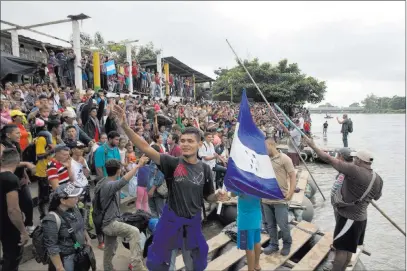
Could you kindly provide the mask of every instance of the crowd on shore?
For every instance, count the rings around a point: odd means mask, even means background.
[[[113,270],[112,261],[117,244],[116,237],[120,236],[129,239],[132,253],[129,268],[133,270],[144,270],[137,235],[133,227],[117,221],[120,216],[119,199],[129,196],[123,189],[137,175],[136,208],[159,218],[163,214],[168,195],[160,189],[168,172],[159,167],[160,161],[146,158],[146,152],[134,145],[128,129],[137,134],[158,153],[167,154],[171,157],[180,157],[185,150],[181,150],[180,144],[181,134],[197,131],[203,142],[199,149],[198,156],[212,170],[215,166],[226,167],[239,113],[239,105],[226,102],[173,102],[170,97],[157,101],[145,97],[128,94],[120,95],[107,91],[95,92],[90,88],[82,95],[69,87],[60,88],[50,84],[17,84],[7,83],[1,90],[0,113],[2,165],[0,182],[2,186],[2,218],[3,270],[17,270],[22,254],[22,245],[36,229],[33,217],[33,203],[30,187],[30,182],[38,182],[38,209],[43,222],[44,240],[50,258],[49,262],[50,270],[71,270],[73,264],[74,244],[87,245],[93,237],[99,240],[99,248],[105,250],[104,265],[107,270]],[[296,129],[288,130],[290,126],[282,115],[278,114],[279,121],[273,117],[266,105],[261,103],[251,103],[251,111],[254,121],[267,137],[277,140],[290,132],[298,148],[302,138]],[[95,193],[99,193],[103,207],[113,202],[107,209],[102,229],[96,229],[95,237],[91,232],[93,226],[88,222]],[[304,109],[296,109],[293,120],[300,129],[304,129],[304,123],[310,123],[309,112]],[[222,187],[222,175],[210,170],[211,184],[206,196]],[[125,112],[127,128],[122,128],[113,107],[119,107]],[[295,166],[300,162],[294,146],[289,147],[289,154]],[[69,240],[69,227],[75,228],[76,240]],[[80,194],[81,209],[79,213],[74,207]],[[8,195],[16,191],[15,197],[10,201]],[[14,208],[11,213],[6,207],[12,204]],[[119,178],[119,182],[107,182]],[[58,221],[58,214],[64,219]],[[60,232],[55,230],[59,224]],[[171,159],[165,162],[171,164]]]

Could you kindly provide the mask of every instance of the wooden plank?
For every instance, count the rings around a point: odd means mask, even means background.
[[[245,250],[241,250],[236,247],[233,247],[233,248],[218,257],[209,263],[206,269],[207,270],[211,270],[222,271],[228,268],[235,263],[241,259],[245,256]],[[261,237],[261,244],[263,244],[269,240],[269,235],[262,234]]]
[[[358,260],[363,251],[364,247],[364,245],[360,245],[362,246],[358,246],[356,253],[353,253],[351,260],[347,268],[346,267],[346,271],[353,271]]]
[[[274,270],[283,265],[285,261],[291,258],[311,237],[311,235],[295,227],[291,230],[292,242],[290,253],[286,256],[283,256],[279,253],[274,253],[268,256],[264,254],[260,254],[260,265],[263,270]],[[311,232],[316,233],[318,229],[316,225],[309,223],[305,221],[301,221],[298,225],[298,227],[302,228]],[[239,270],[246,270],[249,268],[246,266]],[[215,270],[217,269],[212,269]]]
[[[294,194],[291,199],[290,204],[294,204],[301,205],[303,200],[304,196],[305,189],[308,181],[308,177],[309,175],[308,171],[304,170],[301,173],[297,183],[297,188],[301,189],[298,193],[294,193]]]
[[[223,233],[219,233],[219,234],[207,241],[208,247],[209,247],[208,254],[225,245],[232,240],[227,235]],[[176,259],[176,270],[179,270],[185,267],[185,263],[184,263],[182,255],[178,255]]]
[[[330,250],[330,245],[332,244],[333,240],[333,234],[329,232],[324,234],[324,235],[300,261],[296,264],[292,270],[314,270],[319,265],[329,252]]]

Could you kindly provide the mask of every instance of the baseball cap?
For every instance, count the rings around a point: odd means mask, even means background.
[[[338,154],[339,154],[343,157],[345,161],[350,162],[353,160],[353,156],[351,154],[352,152],[350,148],[344,147],[337,150]]]
[[[68,184],[63,184],[57,187],[54,193],[54,197],[60,198],[68,198],[77,197],[81,195],[83,191],[83,188],[77,187],[74,184],[70,183],[66,183]]]
[[[66,145],[69,149],[78,148],[85,148],[86,146],[86,145],[79,141],[70,141],[69,142],[68,141]]]
[[[62,115],[63,119],[64,117],[71,118],[76,118],[76,113],[70,110],[67,110],[63,112]]]
[[[12,117],[19,116],[24,116],[26,115],[19,110],[11,110],[10,112],[10,116]]]
[[[361,150],[356,152],[351,152],[350,156],[356,157],[363,161],[367,163],[372,163],[374,158],[373,157],[373,156],[369,151],[365,150]]]

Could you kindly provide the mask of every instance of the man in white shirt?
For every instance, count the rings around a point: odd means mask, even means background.
[[[204,133],[204,140],[198,152],[198,156],[202,159],[202,162],[209,165],[212,171],[211,170],[212,176],[212,180],[215,180],[215,177],[216,173],[212,170],[215,166],[216,164],[216,160],[219,156],[215,151],[215,149],[213,143],[213,137],[212,133],[208,132]]]
[[[294,127],[290,132],[284,125],[282,128],[286,134],[290,134],[291,138],[295,145],[295,148],[289,139],[288,144],[288,150],[287,154],[291,159],[295,167],[299,166],[300,159],[299,155],[296,150],[297,148],[297,151],[301,143],[301,133]],[[300,122],[298,119],[294,120],[294,124],[298,127],[300,127]]]
[[[301,113],[299,113],[298,116],[299,123],[298,128],[299,126],[300,130],[304,131],[304,118],[303,118]]]

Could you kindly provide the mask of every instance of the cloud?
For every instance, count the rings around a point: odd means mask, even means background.
[[[84,13],[92,17],[82,23],[82,31],[92,34],[99,30],[106,40],[120,41],[126,39],[139,39],[141,44],[151,41],[159,48],[163,49],[164,56],[174,56],[188,65],[214,78],[213,70],[219,67],[231,67],[235,65],[234,56],[224,40],[228,39],[242,58],[258,57],[262,61],[269,61],[276,63],[285,57],[291,62],[297,62],[304,73],[327,82],[328,89],[325,100],[338,105],[346,105],[362,99],[371,92],[379,96],[405,95],[405,16],[404,11],[405,3],[401,2],[219,2],[81,2],[1,2],[1,16],[3,20],[22,25],[27,25],[66,18],[66,15]],[[72,30],[70,22],[36,29],[69,40]],[[22,35],[65,46],[65,44],[25,31],[20,31]],[[353,100],[348,102],[350,96]]]

